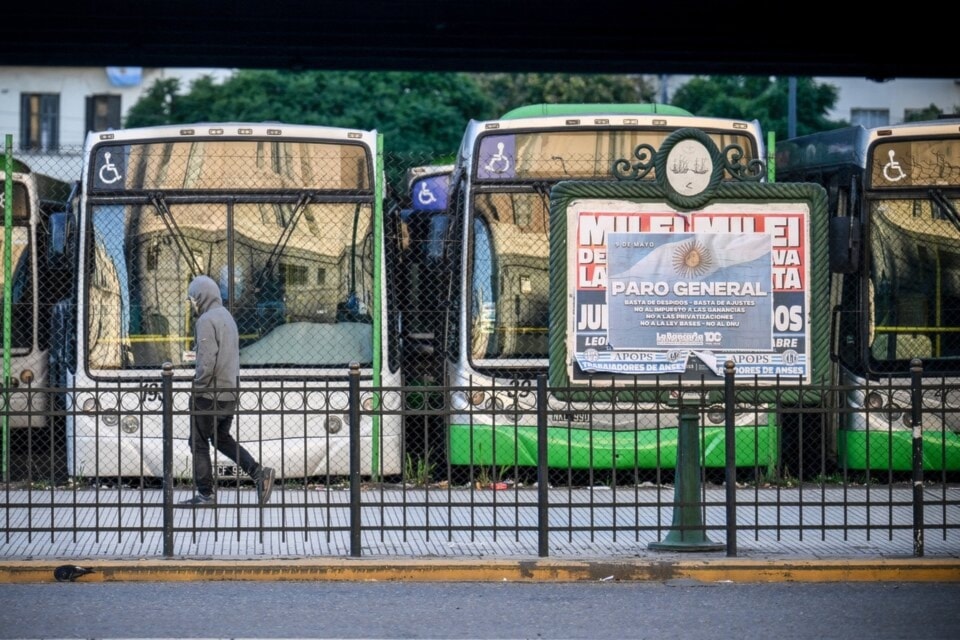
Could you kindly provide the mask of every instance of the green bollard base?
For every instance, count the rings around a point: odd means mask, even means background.
[[[693,532],[682,535],[675,531],[671,531],[661,542],[652,542],[648,544],[648,549],[659,551],[721,551],[725,549],[725,544],[718,543],[714,543],[701,532]]]
[[[699,444],[698,436],[699,428],[699,415],[694,404],[683,404],[683,398],[681,394],[679,406],[678,456],[674,489],[674,504],[673,527],[662,541],[648,544],[650,550],[689,551],[718,551],[724,549],[725,545],[710,541],[703,529],[699,500],[700,493]]]

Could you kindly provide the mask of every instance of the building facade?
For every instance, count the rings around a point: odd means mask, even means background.
[[[201,69],[121,67],[26,67],[0,67],[0,134],[12,136],[14,154],[35,170],[69,181],[79,179],[81,168],[81,155],[86,132],[121,128],[128,111],[157,79],[178,77],[182,89],[187,89],[193,80],[206,75],[221,79],[232,71],[223,69]]]
[[[944,114],[960,114],[960,79],[897,79],[881,82],[860,78],[834,77],[817,77],[816,81],[823,84],[830,84],[838,88],[838,99],[834,109],[827,114],[828,119],[836,121],[843,120],[855,125],[870,127],[898,124],[906,121],[912,114],[926,110],[933,104]]]
[[[0,67],[0,135],[12,134],[14,154],[34,169],[64,180],[74,180],[80,176],[81,153],[86,132],[122,128],[128,111],[157,80],[174,77],[179,78],[181,90],[188,90],[193,81],[203,76],[221,80],[233,72],[228,69],[194,68],[89,67]],[[839,91],[837,104],[827,115],[828,119],[871,127],[903,122],[913,113],[935,106],[944,114],[960,113],[960,79],[897,79],[881,82],[861,78],[823,77],[815,80],[836,86]],[[651,79],[658,85],[658,99],[665,102],[691,76],[661,75]]]
[[[838,97],[835,107],[825,115],[830,121],[844,121],[850,124],[871,127],[898,124],[906,121],[912,114],[927,110],[932,104],[944,114],[960,113],[960,79],[912,78],[894,79],[882,82],[862,78],[848,77],[815,77],[816,83],[834,85],[838,90]],[[693,76],[685,75],[662,75],[649,78],[657,90],[657,101],[668,103],[677,90]]]

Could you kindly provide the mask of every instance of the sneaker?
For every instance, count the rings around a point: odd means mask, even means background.
[[[201,507],[204,506],[214,506],[216,503],[215,494],[205,495],[197,494],[193,497],[182,501],[178,504],[184,505]]]
[[[270,498],[275,477],[275,469],[261,466],[255,477],[255,481],[259,503],[266,504]]]

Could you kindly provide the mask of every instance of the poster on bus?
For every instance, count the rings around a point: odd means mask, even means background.
[[[726,361],[735,363],[737,377],[810,379],[810,206],[806,202],[716,203],[691,212],[678,212],[667,204],[599,199],[574,199],[567,209],[567,317],[568,377],[576,383],[597,374],[615,374],[629,377],[674,374],[721,379]]]

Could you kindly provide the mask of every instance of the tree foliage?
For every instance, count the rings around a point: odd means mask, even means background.
[[[759,121],[765,132],[775,131],[776,139],[780,140],[788,138],[789,96],[789,77],[723,76],[696,76],[678,88],[670,102],[701,116],[723,117]],[[813,78],[800,77],[796,79],[796,136],[847,126],[845,121],[832,121],[826,118],[826,114],[836,103],[838,91],[834,85],[816,83]]]
[[[939,119],[943,114],[942,110],[933,103],[932,102],[929,106],[921,110],[915,111],[907,114],[905,120],[907,122],[915,122]]]
[[[377,130],[384,134],[385,146],[390,149],[417,152],[453,151],[457,147],[469,117],[486,117],[495,112],[492,103],[471,78],[464,74],[399,72],[365,73],[360,72],[241,70],[218,85],[209,75],[194,81],[187,92],[181,94],[176,80],[158,80],[129,112],[125,126],[130,127],[167,123],[234,121],[272,121]]]
[[[384,135],[384,147],[391,152],[446,156],[454,153],[469,119],[492,119],[520,105],[543,103],[630,103],[655,101],[656,92],[642,76],[587,74],[485,74],[401,72],[240,70],[220,83],[211,76],[199,77],[185,92],[177,79],[158,79],[127,114],[126,127],[224,121],[273,121],[377,130]],[[788,137],[789,79],[748,76],[696,76],[677,89],[671,103],[700,115],[760,121],[764,131],[774,131],[778,140]],[[796,135],[802,135],[847,125],[825,118],[837,99],[837,88],[804,77],[796,79]]]
[[[209,75],[197,79],[184,92],[176,79],[159,79],[129,111],[125,127],[224,121],[272,121],[378,130],[383,135],[385,148],[394,152],[449,155],[455,152],[469,119],[492,119],[517,106],[545,102],[628,102],[649,101],[654,93],[640,77],[604,75],[540,74],[489,74],[390,72],[240,70],[219,84]]]
[[[150,126],[174,123],[184,123],[173,112],[174,105],[179,103],[178,95],[180,88],[179,79],[174,78],[156,80],[129,110],[126,116],[126,126],[130,127],[143,126]]]
[[[543,74],[535,73],[513,74],[497,73],[493,74],[477,74],[475,78],[481,88],[494,102],[500,114],[522,105],[546,103],[632,103],[653,101],[655,92],[646,80],[639,76],[604,75]]]

